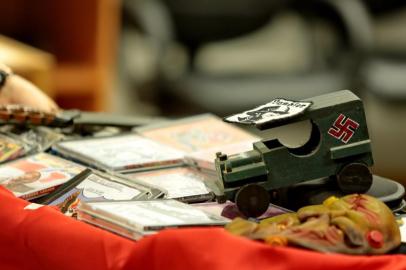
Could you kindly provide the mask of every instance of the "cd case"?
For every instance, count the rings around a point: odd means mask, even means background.
[[[9,162],[0,166],[0,184],[14,193],[15,196],[29,200],[43,196],[56,189],[57,187],[70,180],[85,170],[84,166],[75,163],[46,153],[39,153],[37,154],[21,158],[17,160]]]
[[[36,202],[38,203],[56,206],[66,215],[71,216],[76,216],[76,207],[79,202],[104,201],[138,200],[147,200],[159,198],[165,195],[164,191],[144,183],[136,182],[116,175],[112,175],[90,169],[86,169],[73,180],[66,183],[49,195]]]
[[[31,150],[26,152],[31,154],[48,150],[52,145],[61,140],[65,139],[64,135],[56,130],[46,127],[31,127],[29,128],[22,126],[5,125],[0,128],[0,132],[19,141]]]
[[[80,139],[60,142],[51,148],[56,152],[56,153],[73,160],[104,171],[124,172],[133,171],[140,171],[154,168],[158,168],[176,166],[183,164],[183,153],[174,149],[135,134],[126,134],[122,135],[107,137],[100,137]]]
[[[234,125],[226,123],[220,118],[212,114],[203,114],[185,118],[179,120],[169,121],[159,124],[159,123],[138,128],[134,130],[145,137],[179,150],[185,152],[185,159],[188,164],[196,166],[200,168],[214,171],[214,161],[216,152],[222,152],[229,155],[252,149],[252,143],[260,140],[258,137]]]
[[[26,144],[22,141],[17,138],[14,137],[6,134],[0,133],[0,164],[3,163],[13,160],[14,160],[25,155],[29,152],[31,151],[32,147]]]
[[[90,202],[88,203],[80,202],[77,209],[78,213],[78,219],[103,228],[116,233],[136,240],[146,235],[153,234],[164,228],[173,228],[199,226],[222,226],[228,223],[229,219],[213,214],[197,208],[192,205],[175,200],[166,200],[132,201],[110,202]]]
[[[174,199],[189,203],[209,201],[213,200],[215,197],[215,179],[214,177],[203,173],[193,168],[187,167],[176,167],[174,168],[169,168],[144,172],[127,174],[126,176],[135,180],[140,180],[144,182],[158,187],[166,191],[166,195],[165,198],[170,199]]]

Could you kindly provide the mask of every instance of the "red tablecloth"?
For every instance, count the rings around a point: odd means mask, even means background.
[[[231,269],[235,270],[256,269],[318,269],[322,270],[349,269],[386,269],[391,270],[406,269],[406,256],[402,255],[369,256],[351,256],[332,254],[322,254],[315,252],[291,248],[273,248],[264,244],[231,235],[220,228],[174,229],[164,231],[156,235],[145,238],[138,242],[134,242],[64,216],[52,207],[42,207],[35,210],[24,209],[29,203],[16,197],[0,186],[0,270],[17,269],[38,269],[42,270],[85,269],[183,269],[220,270]]]

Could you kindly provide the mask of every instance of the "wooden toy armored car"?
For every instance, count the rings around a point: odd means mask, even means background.
[[[348,90],[344,90],[296,102],[283,99],[276,99],[255,109],[225,118],[225,121],[253,125],[264,131],[283,126],[304,121],[308,121],[311,128],[306,142],[296,148],[285,144],[279,139],[264,139],[253,144],[253,150],[229,156],[218,152],[215,162],[220,188],[223,192],[219,198],[235,201],[241,212],[248,216],[259,216],[266,210],[271,200],[270,192],[302,182],[325,177],[330,177],[344,193],[364,193],[370,188],[372,181],[372,175],[369,167],[373,164],[371,149],[362,100]]]

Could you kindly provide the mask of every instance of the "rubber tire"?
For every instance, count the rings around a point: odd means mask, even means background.
[[[255,184],[249,184],[240,188],[237,192],[235,196],[235,202],[240,212],[246,217],[258,217],[265,213],[269,206],[270,202],[270,196],[268,191],[263,187],[259,185]]]

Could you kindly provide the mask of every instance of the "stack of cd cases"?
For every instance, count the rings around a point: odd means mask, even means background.
[[[167,228],[171,228],[205,226],[222,226],[228,223],[230,220],[222,216],[207,212],[192,205],[169,199],[164,200],[132,201],[98,202],[80,202],[77,208],[78,219],[120,235],[135,240],[137,240],[147,235],[154,234],[163,229]]]

